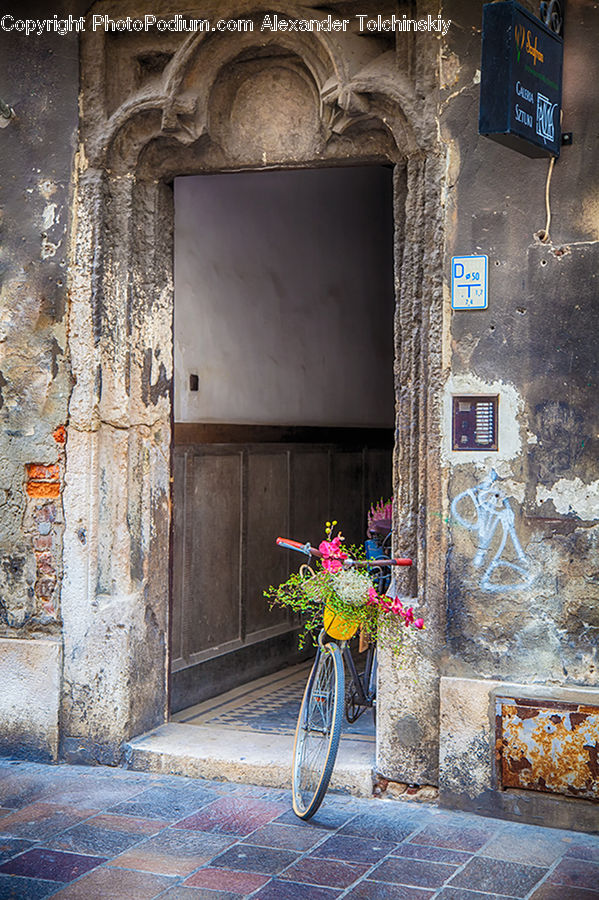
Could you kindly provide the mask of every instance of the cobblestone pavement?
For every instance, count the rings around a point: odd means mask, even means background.
[[[537,900],[592,900],[599,897],[599,837],[505,822],[407,802],[359,799],[331,793],[311,823],[302,823],[293,815],[288,791],[110,769],[44,765],[0,760],[0,899],[56,897],[62,900],[233,900],[325,900],[344,897],[354,900],[480,900],[484,898],[533,898]]]

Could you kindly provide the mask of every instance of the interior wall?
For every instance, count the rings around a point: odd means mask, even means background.
[[[393,425],[393,291],[391,170],[381,166],[180,177],[175,179],[175,421],[380,427]],[[199,376],[199,391],[190,391],[190,374]]]

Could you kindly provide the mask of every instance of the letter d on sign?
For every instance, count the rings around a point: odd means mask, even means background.
[[[464,274],[464,265],[458,262],[454,262],[454,278],[462,278]]]

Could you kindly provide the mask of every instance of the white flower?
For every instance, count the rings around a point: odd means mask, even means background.
[[[337,573],[334,577],[334,588],[340,600],[347,604],[355,606],[361,606],[366,603],[368,596],[368,591],[372,586],[372,582],[369,576],[355,569],[345,569]]]

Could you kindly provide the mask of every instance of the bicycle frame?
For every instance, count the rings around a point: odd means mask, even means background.
[[[362,677],[359,675],[349,646],[345,643],[342,647],[342,652],[345,664],[349,673],[351,681],[355,689],[357,698],[358,705],[366,708],[370,708],[374,705],[375,695],[376,691],[371,691],[370,687],[376,648],[373,644],[367,649],[366,666]]]

